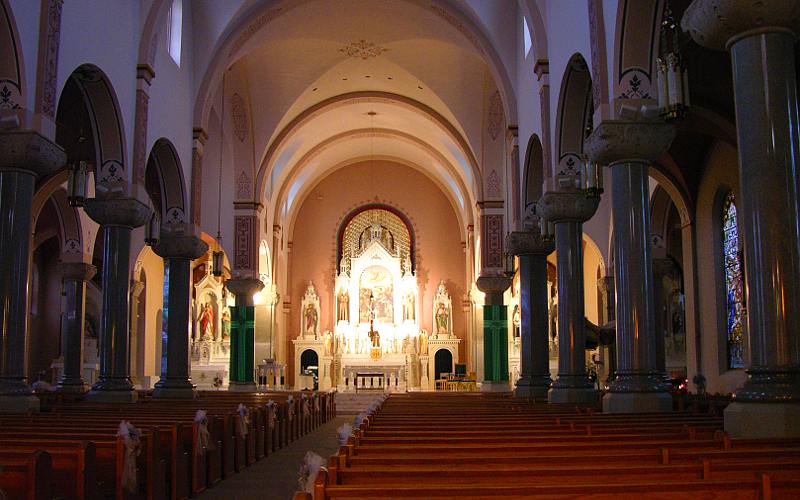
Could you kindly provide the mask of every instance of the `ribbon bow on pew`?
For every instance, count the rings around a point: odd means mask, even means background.
[[[133,493],[137,491],[137,474],[136,459],[140,452],[140,440],[141,432],[129,422],[124,420],[120,422],[117,435],[123,438],[125,446],[125,452],[123,468],[123,474],[121,479],[123,488],[128,492]]]

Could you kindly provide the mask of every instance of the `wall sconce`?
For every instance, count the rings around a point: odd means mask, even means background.
[[[84,206],[86,197],[87,183],[87,176],[88,164],[84,161],[80,161],[76,163],[73,163],[69,170],[67,193],[68,204],[73,207],[80,207]]]

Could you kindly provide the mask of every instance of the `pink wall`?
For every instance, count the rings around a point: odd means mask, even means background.
[[[325,177],[302,202],[291,234],[288,239],[292,245],[289,257],[289,281],[291,288],[286,294],[292,302],[287,334],[287,360],[290,374],[294,373],[293,346],[291,342],[299,333],[301,300],[309,280],[314,282],[321,301],[321,331],[333,329],[333,305],[336,235],[341,221],[352,210],[367,203],[378,202],[391,205],[407,215],[412,223],[416,238],[417,277],[420,290],[421,328],[431,331],[433,298],[440,280],[444,279],[453,302],[454,331],[461,340],[460,360],[465,360],[467,317],[462,311],[461,300],[467,289],[465,285],[466,263],[456,214],[442,191],[425,175],[407,166],[392,162],[375,160],[346,166]]]

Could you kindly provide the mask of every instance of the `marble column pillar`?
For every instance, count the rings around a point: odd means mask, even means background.
[[[184,398],[194,398],[194,387],[190,378],[189,351],[189,334],[192,279],[191,274],[191,262],[208,252],[208,245],[195,235],[183,234],[166,236],[162,234],[161,240],[153,247],[155,253],[164,258],[167,281],[167,364],[164,377],[155,384],[153,397]]]
[[[591,160],[610,167],[612,180],[612,215],[614,222],[614,272],[616,291],[616,335],[617,373],[603,401],[604,412],[671,411],[672,399],[656,361],[656,337],[655,310],[653,290],[652,251],[650,238],[649,165],[669,148],[675,133],[674,126],[661,122],[604,121],[591,134],[583,147]]]
[[[521,323],[520,332],[520,378],[516,381],[515,396],[545,398],[552,382],[549,367],[549,327],[547,277],[547,257],[555,248],[552,238],[545,238],[535,231],[511,232],[507,237],[508,252],[519,256],[520,290]]]
[[[95,266],[80,262],[60,263],[65,301],[65,310],[62,316],[62,334],[61,353],[63,360],[63,374],[57,385],[57,391],[62,392],[76,392],[81,393],[86,390],[85,382],[82,377],[85,315],[85,302],[86,282],[92,279],[96,272]]]
[[[31,210],[36,178],[49,175],[65,165],[67,156],[60,147],[37,132],[24,130],[0,132],[0,411],[11,412],[38,411],[39,401],[27,385],[25,370],[28,309],[28,284],[32,217]]]
[[[138,198],[124,198],[111,197],[105,198],[87,199],[84,207],[88,216],[103,227],[103,262],[101,274],[102,292],[102,301],[99,336],[100,368],[99,378],[87,395],[87,400],[99,402],[134,402],[138,398],[130,378],[129,312],[130,258],[131,235],[133,228],[144,225],[151,218],[152,210],[148,204]]]
[[[254,365],[254,309],[253,296],[263,288],[264,284],[260,280],[253,278],[237,278],[226,280],[225,285],[229,291],[235,294],[236,305],[231,310],[231,335],[230,374],[229,391],[256,391],[256,385],[253,377]]]
[[[503,302],[503,293],[511,285],[511,278],[503,276],[480,276],[476,282],[477,288],[486,294],[485,300],[483,324],[484,342],[484,379],[481,384],[481,390],[487,392],[504,392],[510,390],[508,375],[508,318],[507,307]]]
[[[733,393],[733,402],[724,410],[725,429],[733,437],[800,437],[800,316],[796,313],[800,308],[800,138],[794,47],[800,23],[800,0],[778,0],[755,2],[740,0],[694,0],[685,13],[681,25],[698,44],[713,49],[730,51],[732,58],[734,91],[737,126],[741,195],[737,205],[743,236],[747,302],[746,383]]]
[[[539,203],[545,218],[555,223],[557,262],[558,301],[558,328],[559,368],[558,379],[554,381],[548,394],[549,401],[555,403],[596,403],[598,394],[587,374],[585,348],[586,341],[585,328],[582,224],[593,216],[599,204],[599,196],[589,196],[581,191],[546,192]]]

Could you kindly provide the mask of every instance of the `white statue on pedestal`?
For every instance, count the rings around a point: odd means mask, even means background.
[[[320,308],[320,301],[313,284],[310,280],[301,303],[301,323],[300,328],[302,338],[311,338],[315,339],[319,338]]]
[[[450,338],[453,332],[452,323],[452,304],[451,299],[447,291],[444,280],[441,280],[438,287],[437,293],[434,299],[433,310],[433,333],[434,337]]]

